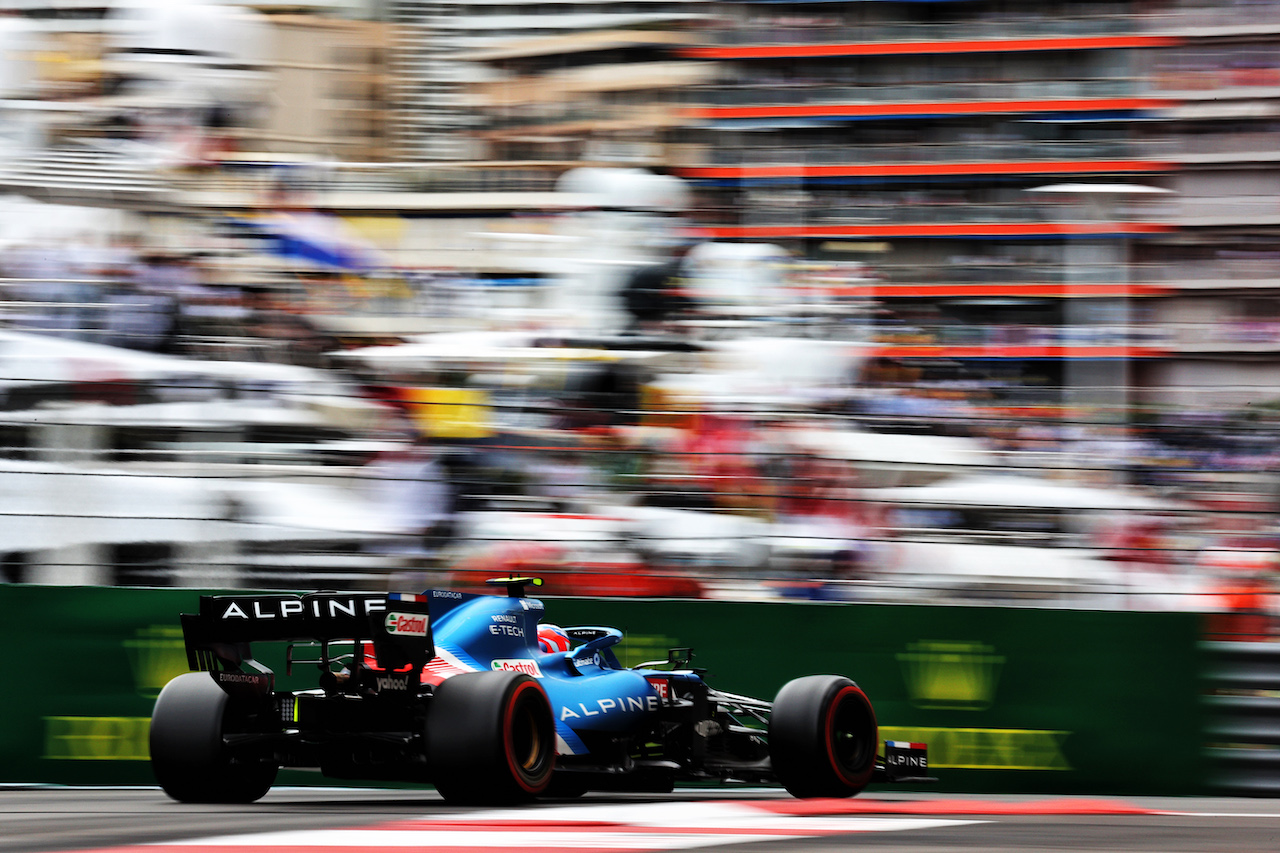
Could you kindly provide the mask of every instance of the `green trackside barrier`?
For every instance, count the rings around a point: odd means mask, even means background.
[[[22,586],[0,586],[0,640],[7,651],[0,659],[0,682],[8,684],[0,730],[0,781],[69,784],[156,784],[147,759],[149,718],[159,690],[173,677],[188,670],[178,614],[197,612],[199,596],[220,590]],[[276,683],[289,687],[315,687],[314,667],[285,679],[284,644],[261,643],[254,652],[280,676]],[[321,780],[317,773],[282,772],[281,785]]]
[[[671,601],[547,601],[547,619],[562,624],[606,624],[625,630],[624,664],[665,657],[667,646],[693,646],[693,667],[705,667],[710,685],[729,691],[769,699],[790,678],[816,673],[841,673],[854,679],[872,699],[884,739],[928,742],[931,768],[940,781],[927,789],[944,791],[1181,794],[1203,792],[1205,776],[1198,641],[1202,617],[1191,613],[1111,612],[981,607]]]
[[[547,620],[564,625],[610,625],[627,633],[619,653],[627,665],[665,657],[668,647],[692,646],[713,687],[768,699],[788,679],[821,671],[850,675],[865,689],[876,707],[883,739],[928,741],[938,791],[1186,794],[1204,791],[1197,615],[1000,608],[693,601],[546,599]],[[187,669],[177,614],[195,611],[201,590],[0,586],[0,681],[6,688],[0,739],[0,781],[75,784],[154,784],[147,760],[147,725],[154,698],[167,680]],[[310,670],[284,678],[283,647],[265,643],[257,650],[287,689],[315,686]],[[290,771],[280,782],[324,781],[318,775]]]

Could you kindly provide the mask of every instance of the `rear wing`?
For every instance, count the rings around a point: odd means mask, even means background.
[[[415,675],[434,655],[427,596],[397,593],[313,593],[201,596],[198,614],[182,614],[181,619],[189,669],[212,672],[244,672],[244,666],[270,679],[271,671],[253,658],[251,643],[262,641],[316,641],[326,647],[332,640],[371,641],[379,667],[388,671],[408,668]],[[321,654],[322,661],[328,658],[327,647]]]

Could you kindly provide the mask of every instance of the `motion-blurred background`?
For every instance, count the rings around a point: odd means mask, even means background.
[[[538,573],[552,594],[999,604],[1207,612],[1221,636],[1274,634],[1280,395],[1280,3],[1263,0],[730,2],[671,0],[377,0],[270,2],[6,0],[0,35],[0,570],[7,583],[337,589],[469,588],[498,572]]]

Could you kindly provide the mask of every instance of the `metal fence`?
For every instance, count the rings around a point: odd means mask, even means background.
[[[1280,796],[1280,643],[1220,640],[1203,643],[1207,663],[1205,704],[1208,717],[1206,732],[1208,742],[1206,753],[1210,766],[1209,786],[1216,791],[1235,795]],[[1248,630],[1243,625],[1225,630]]]

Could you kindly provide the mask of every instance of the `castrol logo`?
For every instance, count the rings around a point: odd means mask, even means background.
[[[403,636],[419,637],[423,638],[427,637],[428,621],[426,615],[394,612],[388,612],[385,621],[385,626],[388,634]]]
[[[494,659],[491,664],[491,668],[495,671],[511,671],[523,673],[536,678],[542,678],[542,673],[536,661],[529,659]]]

